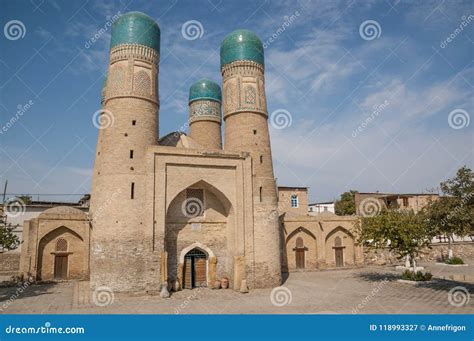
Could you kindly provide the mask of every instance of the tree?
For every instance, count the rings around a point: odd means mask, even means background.
[[[335,206],[335,213],[338,215],[353,215],[356,213],[355,198],[355,193],[357,193],[357,191],[353,190],[348,191],[350,192],[345,192],[341,194],[340,199],[336,201]]]
[[[27,205],[31,204],[32,200],[32,197],[27,195],[22,195],[14,198],[9,201],[10,204],[13,203],[17,202],[23,205]]]
[[[448,195],[461,199],[463,198],[468,200],[471,205],[474,204],[474,173],[471,169],[466,166],[462,166],[457,172],[455,177],[446,181],[441,183],[440,186],[443,192]]]
[[[457,171],[456,176],[440,184],[441,189],[447,196],[443,197],[438,200],[433,201],[424,209],[430,226],[437,235],[444,235],[448,240],[448,259],[453,257],[452,245],[454,241],[454,236],[464,237],[474,234],[474,172],[464,166]]]
[[[422,249],[429,246],[433,236],[432,230],[430,230],[425,218],[423,214],[416,214],[411,210],[384,210],[379,214],[372,217],[361,217],[357,225],[358,235],[358,243],[368,247],[379,249],[387,248],[388,247],[390,251],[395,253],[399,259],[409,257],[414,273],[416,270],[416,259]]]
[[[20,242],[19,238],[13,232],[16,226],[14,226],[10,223],[7,222],[6,216],[4,212],[3,213],[3,206],[0,212],[0,249],[9,250],[15,249],[19,246]]]

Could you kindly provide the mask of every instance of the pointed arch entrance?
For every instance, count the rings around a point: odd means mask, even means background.
[[[188,289],[192,289],[198,287],[207,286],[207,255],[202,251],[198,248],[194,248],[185,255],[183,270],[183,280],[184,288]]]
[[[214,283],[219,270],[219,276],[227,275],[232,272],[232,254],[228,250],[229,241],[233,241],[234,225],[234,213],[233,206],[224,193],[205,181],[201,180],[183,189],[171,201],[167,209],[165,224],[165,249],[167,253],[167,267],[166,278],[174,284],[177,280],[181,288],[191,288],[199,286],[204,282],[208,284]],[[199,256],[199,251],[205,252],[206,258]],[[204,245],[205,244],[212,248],[214,252]],[[198,251],[192,251],[196,247]],[[219,267],[217,264],[219,258]]]
[[[316,267],[317,257],[317,249],[316,236],[311,231],[304,227],[300,226],[290,233],[286,239],[286,251],[288,259],[288,265],[289,269],[293,269],[302,270]]]
[[[216,257],[211,249],[199,242],[195,242],[182,250],[179,259],[179,276],[181,286],[186,289],[193,289],[193,288],[206,286],[213,280],[215,280]]]
[[[296,245],[294,249],[295,253],[295,258],[296,268],[299,269],[304,269],[305,267],[305,253],[308,249],[304,246],[304,242],[302,237],[297,237],[296,241]]]

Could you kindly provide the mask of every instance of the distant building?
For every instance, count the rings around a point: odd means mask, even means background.
[[[13,231],[21,240],[23,233],[24,222],[28,220],[36,218],[46,210],[52,208],[60,206],[66,206],[76,208],[86,213],[89,211],[89,203],[90,195],[87,194],[76,203],[72,202],[37,201],[30,201],[28,204],[20,206],[21,214],[16,211],[10,210],[8,205],[6,205],[5,214],[7,223],[15,227]],[[22,244],[18,248],[8,252],[15,253],[20,253]],[[2,205],[1,212],[4,208]],[[3,252],[0,248],[0,253]]]
[[[336,202],[333,201],[329,202],[325,202],[313,203],[308,205],[308,211],[310,214],[314,213],[316,214],[326,212],[335,213],[335,203]]]
[[[439,194],[402,194],[390,193],[368,192],[356,192],[355,197],[356,215],[364,215],[368,213],[373,209],[378,211],[389,208],[404,209],[410,209],[417,213],[431,201],[439,199]]]

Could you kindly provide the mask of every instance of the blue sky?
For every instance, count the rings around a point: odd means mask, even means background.
[[[9,181],[9,193],[89,193],[97,132],[91,118],[100,107],[100,94],[108,61],[110,29],[89,47],[86,43],[118,12],[141,11],[156,19],[161,29],[160,96],[160,136],[181,128],[187,120],[187,97],[189,86],[199,78],[206,77],[220,82],[219,61],[219,45],[226,34],[238,28],[252,29],[265,41],[266,85],[269,113],[273,119],[285,114],[292,122],[279,126],[282,120],[270,125],[275,172],[279,185],[309,186],[311,201],[332,200],[345,190],[400,192],[422,192],[436,187],[464,164],[474,168],[473,75],[474,10],[472,1],[217,1],[92,1],[2,0],[0,15],[3,34],[0,38],[0,101],[0,182]],[[183,25],[192,19],[202,24],[202,36],[190,41],[182,35]],[[6,29],[13,19],[21,22],[19,37]],[[375,36],[362,29],[368,25],[375,29]]]

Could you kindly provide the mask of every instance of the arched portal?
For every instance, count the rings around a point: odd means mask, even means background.
[[[317,263],[317,253],[316,236],[306,228],[302,226],[300,226],[289,234],[286,239],[286,253],[288,257],[288,269],[298,269],[315,268]]]
[[[354,237],[351,232],[342,226],[338,226],[329,233],[326,238],[326,257],[329,266],[338,267],[353,266],[355,263],[355,252],[354,250],[355,246]]]
[[[71,229],[65,226],[61,226],[54,229],[42,237],[38,244],[38,278],[44,280],[56,279],[61,280],[75,278],[81,278],[87,271],[87,251],[83,237]]]
[[[225,195],[213,185],[201,180],[183,189],[170,203],[167,210],[165,225],[165,250],[167,254],[167,270],[166,274],[167,280],[174,283],[178,281],[182,288],[197,287],[196,282],[214,283],[216,278],[231,277],[233,273],[233,255],[228,246],[233,244],[233,207]],[[185,257],[194,247],[206,254],[205,263],[198,257],[197,253],[190,254],[194,257]],[[197,271],[196,276],[190,275],[190,271]],[[200,275],[203,267],[205,276]]]

